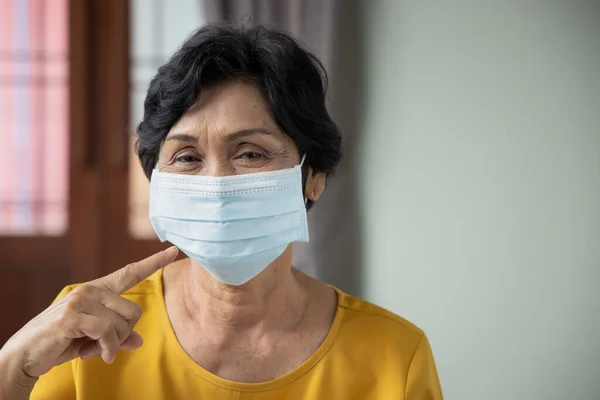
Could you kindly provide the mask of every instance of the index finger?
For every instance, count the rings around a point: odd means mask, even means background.
[[[129,264],[122,268],[108,275],[89,282],[89,284],[98,287],[104,288],[116,294],[120,294],[131,288],[153,274],[153,273],[166,266],[174,260],[178,253],[178,249],[174,246],[157,253],[143,260]]]

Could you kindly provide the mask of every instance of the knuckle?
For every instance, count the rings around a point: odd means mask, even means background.
[[[78,286],[70,293],[70,297],[78,298],[78,299],[82,300],[90,298],[94,295],[97,289],[94,287],[88,284],[83,284],[79,286]]]
[[[122,270],[120,270],[117,276],[117,279],[127,286],[132,285],[136,281],[137,277],[137,272],[136,274],[137,267],[137,263],[130,263],[125,266]]]
[[[81,285],[72,290],[67,296],[68,299],[71,300],[77,299],[85,295],[85,293],[87,290],[84,285]]]
[[[69,305],[67,304],[65,312],[61,313],[56,320],[56,324],[60,327],[67,327],[73,323],[73,319],[75,314],[76,314],[76,311],[69,309]]]
[[[142,314],[142,310],[140,306],[136,304],[133,304],[131,308],[131,318],[132,322],[136,322],[140,319]]]
[[[81,302],[79,299],[75,298],[70,298],[65,302],[64,309],[64,313],[61,315],[67,315],[71,314],[76,313],[79,311]]]
[[[134,262],[127,264],[124,269],[127,270],[135,269],[137,264],[138,264],[137,262]]]
[[[68,308],[60,314],[53,325],[54,333],[65,333],[74,334],[81,330],[81,317],[80,319],[81,312],[78,310],[72,310]]]
[[[68,311],[78,311],[81,307],[87,300],[89,297],[89,289],[82,285],[74,289],[67,297],[65,306]]]
[[[80,293],[88,295],[93,291],[94,287],[86,283],[84,284],[82,284],[76,287],[71,293]]]

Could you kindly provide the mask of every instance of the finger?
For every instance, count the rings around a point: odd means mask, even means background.
[[[140,306],[135,303],[120,296],[110,293],[113,295],[107,296],[101,300],[103,305],[117,314],[127,321],[131,328],[139,321],[142,313]]]
[[[102,357],[106,363],[112,363],[116,354],[120,347],[118,336],[115,328],[109,322],[95,316],[81,313],[77,319],[77,328],[86,336],[98,342],[101,348]]]
[[[98,310],[98,304],[106,308],[117,314],[127,321],[132,328],[135,325],[141,316],[141,308],[135,303],[109,291],[92,285],[89,283],[77,287],[71,294],[71,300],[77,303],[76,307],[78,311],[93,315]]]
[[[98,340],[99,345],[102,349],[101,355],[106,364],[110,364],[113,362],[120,347],[120,344],[117,333],[115,329],[108,329]]]
[[[79,357],[82,359],[86,359],[97,356],[102,355],[103,360],[107,363],[112,363],[116,356],[116,350],[114,353],[110,353],[103,349],[103,348],[99,341],[94,340],[87,343],[82,346],[79,350]]]
[[[141,261],[135,262],[102,278],[89,282],[90,285],[104,288],[114,293],[119,294],[129,289],[150,276],[159,269],[164,267],[174,260],[178,253],[178,250],[174,245],[168,249],[155,254]]]
[[[97,317],[112,324],[117,331],[119,339],[121,343],[127,338],[141,314],[141,310],[138,305],[115,294],[106,290],[87,284],[79,287],[74,290],[71,295],[72,302],[77,303],[75,306],[77,312]],[[112,308],[106,305],[112,305]]]
[[[79,356],[81,359],[85,359],[93,357],[95,357],[101,354],[101,348],[98,342],[94,340],[93,340],[86,343],[80,347],[79,352]]]
[[[99,303],[92,303],[86,307],[83,311],[87,314],[94,316],[110,324],[116,332],[120,344],[124,342],[130,334],[133,328],[126,319],[112,310]]]
[[[121,344],[121,350],[133,350],[139,348],[143,345],[143,339],[141,335],[135,331],[132,331],[128,338],[127,337],[126,341]]]
[[[83,359],[94,357],[100,355],[102,350],[98,342],[93,340],[89,341],[80,347],[79,352],[79,357]],[[142,346],[143,340],[141,336],[136,332],[132,331],[130,335],[125,342],[121,344],[120,349],[121,351],[126,350],[133,350],[137,349]]]

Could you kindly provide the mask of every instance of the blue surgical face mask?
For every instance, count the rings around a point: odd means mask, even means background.
[[[169,241],[204,268],[219,281],[232,285],[241,285],[253,278],[279,257],[292,241],[309,241],[305,202],[303,197],[301,164],[292,168],[267,172],[221,177],[186,175],[153,171],[151,179],[150,204],[150,217],[153,227],[161,241]]]

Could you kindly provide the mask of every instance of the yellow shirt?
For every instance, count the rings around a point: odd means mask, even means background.
[[[140,349],[120,352],[112,365],[105,364],[100,357],[83,360],[77,359],[54,368],[39,379],[30,399],[81,399],[89,400],[112,399],[116,400],[153,399],[161,400],[184,399],[259,400],[300,399],[328,400],[333,399],[397,399],[418,400],[443,399],[432,353],[427,338],[419,328],[388,311],[338,290],[338,306],[330,332],[315,353],[293,371],[279,378],[263,383],[240,383],[227,380],[210,373],[192,360],[181,347],[170,325],[163,296],[162,272],[160,271],[122,295],[142,307],[143,314],[135,329],[144,337],[144,344]],[[59,297],[66,295],[73,287],[64,288]]]

